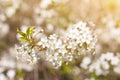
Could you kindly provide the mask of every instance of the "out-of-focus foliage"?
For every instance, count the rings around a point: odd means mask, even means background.
[[[120,22],[120,0],[0,0],[0,80],[120,80]],[[80,21],[84,21],[90,30],[85,27],[78,24],[74,26],[73,25]],[[63,54],[67,53],[70,52],[73,54],[68,54],[63,56]],[[93,48],[91,45],[95,45],[95,53]],[[57,68],[53,68],[58,64]],[[82,47],[78,46],[80,43]],[[94,39],[92,38],[95,34]],[[97,39],[97,44],[95,44]],[[65,39],[66,45],[64,42]],[[64,59],[68,59],[67,61]],[[72,26],[75,28],[70,27]],[[78,26],[77,28],[74,27]]]

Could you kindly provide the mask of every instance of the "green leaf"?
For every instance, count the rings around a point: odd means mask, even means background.
[[[29,40],[27,38],[23,37],[21,37],[20,40],[22,42],[27,42]]]
[[[17,31],[21,36],[26,37],[26,34],[18,29],[17,30]]]
[[[23,71],[20,69],[18,69],[17,72],[19,78],[23,77]]]
[[[62,63],[62,70],[61,68],[62,72],[60,72],[64,75],[65,74],[70,74],[71,73],[71,69],[70,66],[69,66],[64,63]]]
[[[79,80],[79,78],[75,78],[72,80]]]
[[[29,27],[26,32],[27,36],[31,36],[33,32],[33,31],[35,28],[33,27]]]
[[[29,27],[26,31],[25,33],[21,31],[18,29],[17,28],[17,32],[22,36],[20,39],[21,42],[26,42],[31,40],[31,38],[33,31],[35,28],[33,27]]]

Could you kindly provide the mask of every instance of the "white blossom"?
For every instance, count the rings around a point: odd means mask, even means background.
[[[106,53],[101,53],[101,54],[97,59],[93,59],[93,61],[89,56],[88,58],[84,57],[81,64],[80,63],[81,68],[82,68],[89,71],[91,73],[96,72],[94,73],[98,76],[101,75],[105,75],[110,74],[108,73],[112,70],[110,69],[113,68],[113,72],[120,74],[119,73],[120,64],[119,66],[120,62],[120,57],[115,55],[113,54],[115,53],[109,52]],[[88,62],[92,61],[91,62],[91,63]]]
[[[11,79],[14,79],[16,72],[15,74],[15,70],[10,70],[7,72],[7,76]]]
[[[1,23],[0,21],[0,38],[2,38],[6,36],[8,34],[9,30],[9,25],[5,23]]]
[[[95,52],[92,50],[95,48],[96,38],[92,33],[88,27],[85,25],[87,24],[82,21],[78,23],[69,28],[65,33],[61,35],[53,34],[47,37],[44,33],[42,29],[35,29],[33,35],[32,33],[32,38],[36,41],[36,45],[31,49],[28,42],[27,45],[23,44],[19,48],[19,46],[15,49],[17,49],[17,58],[23,62],[25,62],[25,61],[29,63],[33,62],[33,63],[37,61],[38,57],[40,59],[42,58],[49,62],[56,68],[60,67],[61,66],[63,62],[67,63],[73,60],[74,58],[74,56],[78,56],[78,55],[87,53],[91,53]],[[88,64],[90,63],[85,63]],[[31,55],[30,53],[31,51]]]

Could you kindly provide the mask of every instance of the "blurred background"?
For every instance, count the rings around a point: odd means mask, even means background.
[[[0,0],[0,80],[120,80],[120,0]],[[51,67],[48,66],[44,61],[44,60],[37,64],[38,65],[33,67],[26,65],[28,64],[24,64],[17,62],[16,57],[15,49],[14,49],[16,44],[20,44],[18,40],[17,33],[17,28],[22,29],[31,26],[41,27],[45,30],[45,34],[49,36],[51,34],[55,33],[60,34],[67,29],[70,25],[75,23],[79,21],[83,21],[86,22],[89,27],[93,30],[97,37],[97,42],[94,55],[81,55],[77,60],[72,62],[68,65],[63,64],[59,69],[55,69]]]

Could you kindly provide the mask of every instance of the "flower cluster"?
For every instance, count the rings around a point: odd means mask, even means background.
[[[110,51],[113,52],[119,52],[120,50],[119,51],[120,43],[120,39],[119,41],[120,37],[119,38],[120,34],[120,31],[119,22],[120,24],[119,19],[113,18],[113,16],[109,14],[110,15],[108,15],[101,19],[101,23],[100,27],[96,28],[96,33],[98,37],[99,35],[98,40],[98,46],[100,46],[96,48],[99,49],[98,52],[98,53]]]
[[[120,74],[120,64],[119,66],[120,62],[120,55],[118,54],[114,55],[116,54],[109,52],[105,53],[104,53],[100,55],[100,57],[94,60],[93,60],[89,57],[85,57],[82,61],[81,65],[80,63],[81,68],[86,69],[84,70],[88,70],[88,72],[92,73],[96,72],[94,73],[98,76],[102,75],[106,75],[110,73],[111,72],[113,72],[117,74]]]
[[[6,17],[10,18],[11,17],[16,13],[19,8],[21,4],[21,1],[19,0],[5,0],[7,1],[1,0],[0,3],[2,6],[2,12],[5,12]]]
[[[39,3],[34,9],[33,17],[36,25],[39,25],[44,28],[44,31],[48,34],[50,34],[56,32],[60,33],[60,30],[66,29],[66,27],[70,26],[68,25],[74,22],[76,21],[74,20],[73,22],[71,19],[71,12],[70,8],[69,8],[65,5],[70,1],[68,0],[59,0],[61,1],[57,0],[41,0],[41,2],[39,2]]]
[[[76,51],[81,54],[82,52],[84,54],[86,51],[91,52],[93,50],[94,51],[96,40],[95,36],[96,37],[93,33],[93,36],[92,33],[88,27],[86,27],[86,23],[80,22],[75,25],[69,28],[68,29],[68,30],[66,34],[67,44],[68,42],[67,48],[71,49],[72,52],[75,53],[74,51]]]
[[[16,51],[14,47],[11,47],[11,49],[10,47],[8,51],[1,52],[4,54],[2,56],[1,54],[0,67],[0,80],[15,80],[16,76],[18,76],[20,72],[20,70],[23,70],[28,71],[28,72],[33,70],[33,67],[29,65],[25,64],[27,63],[22,63],[18,61],[17,63],[16,58]],[[22,79],[22,77],[19,77],[19,79]],[[22,72],[21,73],[22,75]]]
[[[63,62],[68,63],[68,62],[73,60],[74,58],[74,56],[87,53],[93,53],[94,51],[96,41],[96,37],[94,36],[90,30],[86,25],[87,24],[81,21],[75,25],[71,26],[73,27],[68,28],[68,30],[61,35],[63,36],[56,35],[58,34],[53,34],[48,37],[43,34],[43,30],[39,29],[33,30],[33,32],[31,36],[28,38],[31,40],[24,40],[26,42],[27,42],[25,46],[25,42],[21,47],[16,47],[17,49],[17,56],[20,60],[25,61],[32,62],[37,61],[38,58],[42,58],[49,62],[56,68],[60,67],[61,66]],[[22,34],[20,35],[24,36],[24,33],[20,32],[17,33]],[[23,39],[23,37],[22,36],[22,41]],[[28,31],[27,29],[26,33]]]

